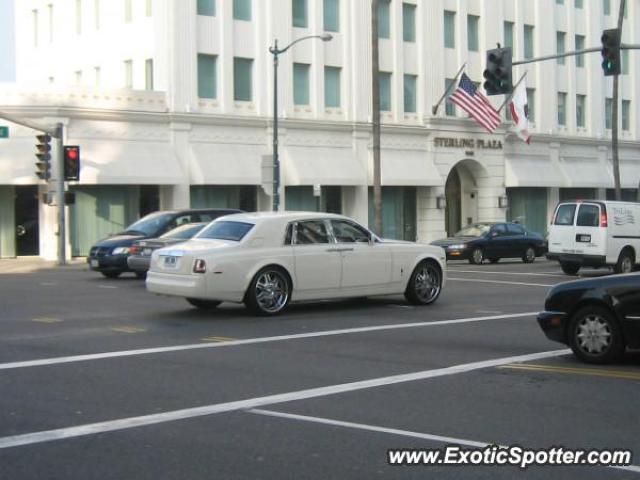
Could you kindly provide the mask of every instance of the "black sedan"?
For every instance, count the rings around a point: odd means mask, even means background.
[[[576,356],[583,361],[591,363],[610,363],[620,358],[627,347],[632,348],[640,348],[640,274],[627,274],[572,281],[557,285],[550,290],[545,301],[545,311],[540,313],[537,319],[546,336],[550,339],[570,346]]]
[[[241,210],[231,209],[200,209],[197,210],[161,211],[149,214],[128,227],[125,231],[99,241],[91,249],[87,260],[92,270],[97,271],[110,278],[116,278],[124,272],[132,271],[128,268],[127,260],[130,252],[130,248],[135,241],[147,238],[155,238],[172,229],[185,223],[204,222],[210,222],[221,216],[242,212]],[[135,273],[140,277],[144,277],[144,273]]]
[[[431,243],[444,248],[448,260],[466,260],[474,264],[480,264],[486,259],[495,264],[502,258],[520,258],[526,263],[533,263],[536,257],[542,256],[547,250],[545,239],[541,235],[529,231],[519,224],[505,222],[507,223],[478,223],[469,225],[461,230],[453,237],[435,241]]]
[[[190,239],[203,229],[208,223],[201,222],[199,223],[189,223],[175,228],[157,238],[141,240],[135,241],[130,248],[129,255],[127,261],[128,267],[140,277],[144,276],[149,268],[152,252],[158,249],[183,242]]]

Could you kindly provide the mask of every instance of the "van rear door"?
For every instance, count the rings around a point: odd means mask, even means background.
[[[577,207],[577,203],[560,203],[556,209],[552,223],[549,229],[549,243],[548,247],[549,253],[575,253],[575,232],[574,223]]]
[[[604,256],[606,252],[606,224],[602,226],[601,222],[605,216],[602,215],[602,206],[594,203],[580,203],[576,219],[575,249],[578,254],[597,256]]]

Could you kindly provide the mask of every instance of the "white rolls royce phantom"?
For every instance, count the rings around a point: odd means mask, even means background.
[[[266,212],[228,215],[215,220],[190,240],[178,245],[157,250],[153,254],[146,282],[148,291],[159,294],[183,297],[192,305],[201,309],[213,309],[223,301],[243,303],[257,315],[272,315],[282,312],[290,302],[380,295],[403,294],[411,304],[427,305],[436,301],[445,283],[445,253],[442,248],[431,245],[382,239],[351,219],[340,215],[310,212]]]

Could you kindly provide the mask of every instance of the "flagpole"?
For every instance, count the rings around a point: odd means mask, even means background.
[[[446,90],[435,105],[432,106],[432,115],[436,115],[438,109],[443,100],[448,96],[452,89],[455,85],[459,77],[463,71],[466,66],[466,61],[459,70],[455,77]]]
[[[513,98],[514,93],[516,89],[526,76],[528,72],[526,70],[514,87],[509,95],[502,104],[497,111],[500,113],[505,105]]]

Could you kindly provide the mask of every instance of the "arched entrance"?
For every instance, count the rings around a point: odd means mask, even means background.
[[[465,159],[454,165],[449,174],[445,186],[446,205],[445,222],[445,227],[448,236],[452,236],[464,226],[482,220],[479,208],[479,192],[488,183],[488,174],[485,168],[475,160]]]

